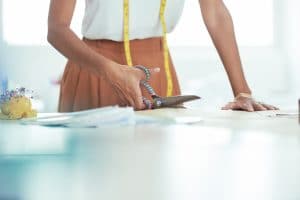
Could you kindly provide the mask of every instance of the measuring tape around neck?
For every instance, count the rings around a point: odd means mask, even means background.
[[[159,14],[163,32],[163,45],[164,65],[166,74],[167,86],[167,92],[166,96],[172,96],[173,90],[173,86],[172,77],[170,69],[169,56],[169,51],[167,41],[167,27],[165,17],[165,12],[167,0],[161,0],[160,10]],[[127,65],[132,66],[133,66],[130,48],[129,26],[129,0],[124,0],[123,11],[123,18],[124,22],[123,32],[124,46],[125,54]]]

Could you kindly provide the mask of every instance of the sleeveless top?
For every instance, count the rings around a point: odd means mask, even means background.
[[[88,39],[106,39],[116,41],[123,41],[123,0],[86,0],[86,4],[85,13],[82,26],[82,35]],[[130,40],[137,39],[142,39],[162,36],[162,26],[160,22],[159,13],[161,0],[129,0],[129,18]],[[165,13],[165,17],[167,25],[168,32],[171,32],[175,27],[181,15],[184,5],[184,0],[168,0]]]

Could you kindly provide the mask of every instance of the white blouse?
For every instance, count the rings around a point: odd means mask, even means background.
[[[107,39],[115,41],[123,41],[123,0],[86,0],[86,5],[85,14],[82,27],[82,34],[85,38],[92,39]],[[161,0],[129,0],[129,19],[130,39],[142,39],[162,36],[162,28],[159,16],[160,4]],[[168,32],[171,32],[175,27],[181,15],[185,0],[168,0],[167,3],[165,14]]]

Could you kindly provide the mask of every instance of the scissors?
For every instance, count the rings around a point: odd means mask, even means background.
[[[152,101],[144,97],[143,96],[143,101],[147,108],[148,109],[156,109],[170,107],[175,107],[180,108],[178,107],[183,107],[182,104],[186,102],[192,101],[200,99],[200,97],[195,95],[185,95],[175,96],[165,97],[161,97],[158,95],[156,93],[149,83],[148,81],[149,81],[151,74],[149,69],[143,66],[139,65],[134,67],[141,70],[145,73],[146,77],[146,79],[141,81],[140,83],[147,91],[151,96],[152,100]]]

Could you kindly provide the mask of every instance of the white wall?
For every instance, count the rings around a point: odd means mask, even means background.
[[[285,19],[285,27],[284,25],[285,32],[284,43],[285,41],[284,49],[288,57],[288,61],[290,68],[290,74],[292,75],[293,81],[294,90],[293,92],[297,94],[299,98],[300,96],[300,24],[300,1],[298,0],[285,0],[286,3],[284,8],[285,16],[284,21]]]

